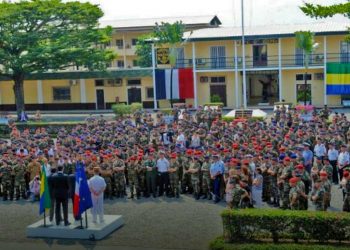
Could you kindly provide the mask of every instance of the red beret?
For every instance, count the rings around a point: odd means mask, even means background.
[[[300,170],[304,169],[304,166],[301,164],[299,164],[295,167]]]
[[[290,162],[291,159],[288,157],[286,157],[285,156],[284,161]]]
[[[297,183],[298,182],[298,178],[294,177],[290,179],[289,182],[292,183]]]
[[[343,177],[348,177],[350,175],[349,171],[344,171],[343,173]]]
[[[323,171],[321,171],[320,174],[320,176],[325,177],[329,176],[328,175],[327,172]]]
[[[173,159],[176,159],[177,158],[177,154],[176,153],[172,153],[170,157]]]

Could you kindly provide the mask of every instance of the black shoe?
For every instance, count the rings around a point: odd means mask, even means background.
[[[176,193],[175,197],[178,198],[179,198],[179,193]]]
[[[132,195],[127,198],[129,199],[133,199],[134,197],[134,195]]]
[[[214,201],[215,204],[219,203],[220,201],[219,197],[218,199],[217,197]]]
[[[202,199],[207,199],[208,197],[206,194],[202,196]]]
[[[71,225],[71,223],[69,222],[65,222],[64,225],[67,226]]]
[[[7,201],[9,199],[5,196],[3,196],[3,201]]]
[[[157,197],[156,194],[151,195],[154,197],[152,198],[156,198]]]
[[[116,198],[120,198],[121,194],[120,196],[120,192],[119,191],[116,195]]]
[[[212,196],[211,193],[209,193],[208,198],[208,200],[212,200]]]

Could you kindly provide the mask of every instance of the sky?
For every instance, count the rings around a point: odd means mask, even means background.
[[[241,23],[241,0],[78,0],[82,2],[88,2],[99,5],[105,13],[104,20],[126,19],[177,16],[218,15],[224,26],[239,26]],[[305,16],[298,6],[300,6],[305,2],[327,5],[337,3],[343,3],[347,0],[244,0],[244,7],[245,26],[251,26],[273,24],[303,23],[308,22],[315,22],[316,20]],[[326,20],[339,22],[344,21],[350,21],[344,17],[338,16]]]

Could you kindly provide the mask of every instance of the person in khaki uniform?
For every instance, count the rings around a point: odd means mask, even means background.
[[[23,158],[19,158],[17,164],[14,165],[13,168],[15,179],[14,186],[16,194],[16,199],[18,200],[20,199],[20,195],[23,199],[26,199],[25,176],[26,169]]]
[[[125,181],[125,165],[124,160],[122,160],[119,154],[116,155],[116,159],[113,163],[114,182],[116,194],[117,199],[118,198],[122,198],[124,197]]]
[[[38,175],[40,176],[41,168],[41,166],[39,162],[38,162],[36,157],[34,155],[32,159],[32,160],[28,165],[27,171],[29,172],[30,177],[30,181],[34,179],[34,177]]]
[[[180,165],[178,161],[177,162],[177,157],[176,153],[172,153],[170,159],[169,178],[171,190],[171,197],[174,197],[179,198],[179,180],[178,176],[179,166]]]
[[[204,158],[204,162],[203,162],[201,167],[202,179],[202,187],[203,195],[202,199],[204,199],[208,198],[208,200],[211,200],[212,198],[211,192],[212,190],[211,185],[210,170],[211,164],[209,160],[211,156],[207,155]]]
[[[194,196],[196,200],[198,200],[200,196],[200,178],[199,180],[201,166],[198,156],[194,156],[196,157],[193,157],[190,163],[189,168],[186,172],[186,173],[190,174],[191,178],[191,183],[194,190]]]

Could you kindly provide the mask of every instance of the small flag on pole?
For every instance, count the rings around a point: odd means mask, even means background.
[[[79,218],[86,210],[92,207],[92,204],[91,193],[89,189],[85,172],[84,164],[81,162],[77,162],[76,168],[75,181],[75,192],[74,196],[73,213],[75,218]]]
[[[46,175],[46,171],[44,165],[41,166],[40,181],[41,181],[40,186],[40,204],[39,213],[40,215],[45,212],[46,209],[50,209],[51,207],[51,202],[49,190],[48,183]]]

